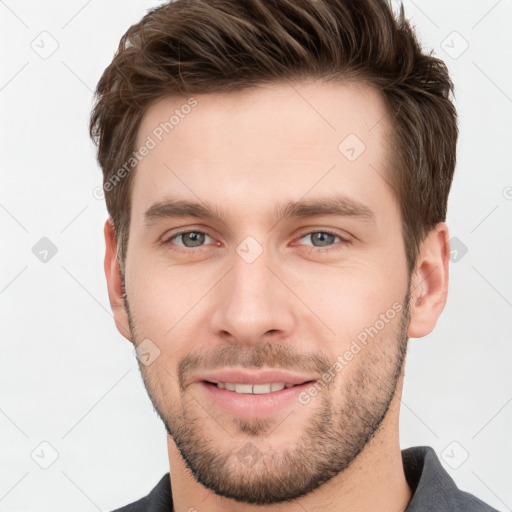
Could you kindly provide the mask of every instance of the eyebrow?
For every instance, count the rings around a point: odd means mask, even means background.
[[[322,216],[330,216],[357,217],[371,222],[375,222],[375,213],[368,207],[360,202],[342,195],[312,199],[303,199],[296,201],[292,201],[276,206],[273,210],[273,220],[279,222],[285,219],[301,219]],[[225,224],[227,215],[215,205],[171,198],[154,204],[146,210],[144,215],[145,223],[148,227],[160,220],[167,219],[188,217],[209,220],[219,220]]]

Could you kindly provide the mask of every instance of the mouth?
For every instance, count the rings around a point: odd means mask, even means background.
[[[317,379],[274,372],[247,373],[231,372],[228,376],[226,372],[218,377],[210,377],[195,381],[209,405],[233,417],[249,420],[267,417],[278,412],[295,407],[303,407],[299,400],[299,395],[317,382]]]
[[[212,385],[225,390],[242,394],[253,394],[258,395],[278,392],[284,389],[288,389],[293,387],[300,386],[307,384],[311,384],[315,381],[311,380],[299,384],[287,383],[264,383],[260,384],[240,383],[217,382],[203,381],[204,383]]]

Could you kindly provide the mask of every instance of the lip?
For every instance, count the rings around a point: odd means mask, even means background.
[[[273,414],[287,407],[299,404],[299,395],[315,383],[317,379],[276,370],[252,372],[233,370],[226,370],[202,375],[196,382],[208,402],[212,403],[231,416],[247,419],[256,419]],[[243,384],[286,383],[294,385],[292,387],[264,394],[253,394],[239,393],[219,388],[212,382],[225,382]]]
[[[317,377],[309,375],[301,375],[279,370],[259,370],[251,371],[235,369],[227,369],[204,373],[196,378],[196,382],[206,381],[214,383],[223,382],[242,384],[254,384],[280,383],[296,385],[311,381],[317,380]]]

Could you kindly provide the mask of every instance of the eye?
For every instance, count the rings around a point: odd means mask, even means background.
[[[181,247],[190,248],[202,247],[206,239],[207,238],[213,240],[209,235],[203,232],[199,231],[185,231],[176,234],[164,241],[164,245],[176,245]],[[174,240],[181,240],[181,243],[175,243]]]
[[[328,231],[314,231],[308,233],[301,236],[298,240],[309,240],[312,244],[305,244],[313,247],[316,252],[322,252],[327,250],[335,244],[337,238],[342,244],[346,244],[351,243],[335,233]]]
[[[190,231],[184,231],[176,233],[163,241],[162,244],[177,252],[190,253],[192,249],[197,249],[195,252],[203,250],[208,243],[216,242],[213,238],[206,233],[201,231],[192,230]],[[308,240],[311,242],[299,245],[309,245],[312,252],[319,253],[328,252],[331,248],[335,246],[337,241],[342,245],[350,244],[350,241],[343,238],[339,235],[333,232],[326,230],[310,232],[302,235],[296,240]]]

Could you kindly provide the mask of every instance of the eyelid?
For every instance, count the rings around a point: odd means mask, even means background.
[[[320,233],[329,234],[339,238],[339,242],[334,242],[333,244],[326,247],[310,245],[305,245],[310,252],[321,254],[328,253],[341,249],[340,245],[342,246],[349,245],[353,243],[350,236],[344,236],[335,229],[309,226],[306,231],[293,238],[292,245],[305,246],[296,243],[303,238],[314,233]],[[215,241],[216,237],[209,233],[209,230],[203,227],[197,228],[189,226],[170,233],[168,232],[161,237],[162,241],[161,244],[165,247],[174,246],[172,250],[179,253],[200,253],[208,249],[208,244],[195,247],[188,247],[179,244],[175,244],[172,240],[182,235],[193,232],[203,234],[211,238]],[[219,246],[219,242],[216,241],[214,245]]]
[[[340,241],[336,241],[331,245],[325,247],[319,246],[315,246],[311,244],[304,245],[312,251],[318,253],[336,251],[334,250],[340,249],[340,245],[342,246],[347,245],[353,243],[349,236],[344,236],[336,230],[327,228],[316,228],[312,229],[308,228],[308,230],[295,237],[292,243],[294,245],[304,246],[303,244],[297,243],[303,238],[311,235],[315,233],[319,233],[328,234],[338,238]]]
[[[183,245],[177,244],[174,243],[174,239],[182,235],[190,233],[198,233],[203,234],[211,238],[215,243],[215,237],[210,234],[207,230],[201,229],[187,228],[170,234],[166,234],[161,237],[161,245],[166,246],[174,245],[178,247],[177,251],[187,252],[204,250],[207,244],[201,246],[195,247],[187,247]],[[216,242],[215,245],[219,245]]]
[[[210,235],[208,233],[197,230],[186,230],[188,231],[179,232],[174,234],[168,238],[169,241],[177,238],[185,234],[193,233],[197,233],[206,235],[208,237],[213,239],[214,238]]]
[[[296,240],[308,235],[315,233],[321,233],[330,234],[339,237],[340,239],[348,241],[349,235],[334,228],[311,227],[307,227],[307,230],[295,237]]]
[[[202,226],[187,226],[187,227],[171,229],[166,231],[163,235],[161,235],[158,241],[164,243],[168,242],[171,239],[183,234],[189,233],[191,232],[205,234],[211,237],[211,238],[215,238],[210,229],[206,227]]]

